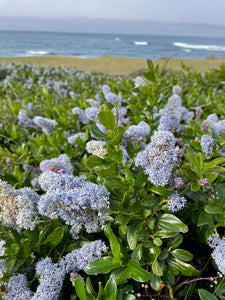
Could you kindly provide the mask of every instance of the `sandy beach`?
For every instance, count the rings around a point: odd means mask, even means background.
[[[18,63],[25,63],[36,64],[46,66],[56,67],[63,66],[73,67],[79,70],[92,72],[97,73],[101,73],[109,75],[124,75],[126,76],[136,71],[143,70],[147,68],[146,60],[144,59],[131,58],[119,57],[114,57],[86,58],[69,57],[57,56],[35,56],[31,57],[0,57],[0,64],[4,63],[9,64],[13,62]],[[225,63],[225,58],[218,58],[210,57],[203,59],[192,59],[172,58],[162,58],[153,62],[156,64],[163,65],[167,59],[169,59],[168,61],[167,68],[176,71],[182,70],[182,63],[196,71],[203,73],[207,72],[211,69],[218,69],[222,63]]]

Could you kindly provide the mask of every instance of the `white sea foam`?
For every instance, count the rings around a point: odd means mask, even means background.
[[[144,46],[148,45],[148,42],[146,41],[134,41],[133,43],[136,45],[140,45]]]
[[[26,51],[26,55],[29,56],[36,56],[47,55],[51,52],[45,51],[35,51],[31,50],[33,51]]]
[[[177,47],[187,48],[190,49],[203,50],[220,51],[225,51],[225,46],[221,45],[198,45],[190,44],[179,42],[174,42],[173,45]]]
[[[116,36],[115,41],[119,41],[120,39],[121,38],[117,37]]]
[[[183,49],[185,52],[190,53],[191,51],[191,49]]]

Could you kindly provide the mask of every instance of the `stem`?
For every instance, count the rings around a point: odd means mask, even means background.
[[[115,211],[108,211],[110,210],[106,211],[111,214],[119,214],[126,215],[131,217],[142,218],[140,215],[131,214],[127,212]]]
[[[167,285],[167,286],[169,290],[169,294],[171,299],[174,299],[173,292],[173,291],[170,285]]]
[[[198,278],[187,281],[185,281],[182,283],[176,286],[173,290],[174,292],[182,286],[190,283],[198,281],[205,280],[213,281],[213,278],[211,277],[207,277],[209,278]]]
[[[157,211],[162,205],[163,204],[169,201],[164,199],[157,205],[157,206],[153,213],[152,214],[153,217]]]

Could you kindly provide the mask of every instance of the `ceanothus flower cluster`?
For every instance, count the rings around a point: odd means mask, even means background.
[[[65,271],[56,264],[53,264],[50,258],[46,257],[37,263],[36,270],[36,274],[41,276],[40,277],[39,281],[40,283],[33,297],[32,296],[32,300],[44,300],[53,299],[57,300],[62,287],[65,275]]]
[[[63,283],[66,273],[74,272],[86,269],[89,263],[90,263],[101,258],[102,253],[108,251],[105,243],[100,240],[97,240],[93,242],[88,242],[84,244],[81,248],[73,250],[72,252],[63,257],[59,263],[53,263],[51,258],[47,257],[39,261],[36,266],[36,274],[40,276],[39,279],[39,284],[35,293],[33,294],[29,288],[27,279],[24,274],[20,274],[12,276],[9,281],[8,286],[8,293],[2,297],[6,300],[57,300],[59,296]]]
[[[54,127],[58,124],[55,120],[50,120],[52,119],[45,118],[38,116],[36,116],[33,120],[36,125],[40,127],[45,134],[49,136],[53,134]]]
[[[180,197],[178,193],[176,192],[167,197],[169,201],[167,202],[167,206],[168,210],[173,211],[171,212],[175,212],[181,209],[185,206],[186,200],[184,197]]]
[[[100,240],[97,240],[93,242],[85,243],[81,248],[73,250],[72,252],[68,254],[60,261],[59,265],[64,269],[65,269],[66,274],[68,272],[72,272],[86,269],[89,263],[96,260],[100,259],[102,253],[106,252],[107,250],[105,243]]]
[[[203,135],[201,138],[201,143],[202,151],[207,159],[209,157],[213,154],[212,149],[213,151],[214,139],[209,135]]]
[[[83,140],[85,136],[85,133],[81,132],[71,135],[68,137],[67,138],[68,143],[75,145],[73,144],[75,144],[78,137]]]
[[[0,216],[0,221],[4,226],[11,227],[19,231],[22,229],[28,229],[33,230],[38,222],[37,204],[39,200],[39,196],[36,192],[31,189],[27,187],[16,190],[12,186],[1,180],[0,181],[0,205],[1,209]]]
[[[85,114],[83,110],[78,107],[74,107],[72,110],[73,115],[77,114],[78,116],[77,120],[82,123],[84,124],[88,124],[89,123],[88,119]]]
[[[2,299],[5,300],[31,300],[32,298],[32,293],[29,288],[28,284],[29,284],[24,274],[17,274],[19,275],[15,275],[10,278],[8,284],[8,290],[7,294],[3,295]]]
[[[220,272],[224,275],[225,275],[225,258],[224,260],[225,254],[225,238],[221,239],[214,233],[208,238],[208,242],[209,246],[213,248],[212,257],[214,260]]]
[[[18,118],[18,122],[19,120],[18,124],[25,127],[29,128],[33,128],[37,129],[38,127],[39,126],[35,125],[34,120],[30,119],[27,115],[26,111],[22,109],[19,111]]]
[[[65,154],[61,154],[59,157],[50,159],[51,160],[45,160],[40,163],[40,168],[42,171],[49,170],[55,171],[58,172],[62,170],[64,171],[62,172],[69,174],[73,174],[73,167],[70,161],[70,158]]]
[[[131,126],[124,132],[123,137],[124,139],[128,139],[135,142],[141,142],[145,140],[150,134],[150,127],[146,122],[142,121],[137,125],[133,125]]]
[[[177,156],[174,147],[175,143],[175,139],[172,133],[168,131],[160,130],[155,132],[151,139],[151,143],[142,151],[138,153],[135,159],[135,163],[136,167],[142,167],[143,171],[149,176],[149,180],[156,186],[164,186],[167,184],[172,172],[173,167],[177,160]]]
[[[95,232],[104,225],[104,220],[107,214],[106,211],[109,206],[109,193],[106,188],[93,183],[87,182],[84,177],[74,177],[71,175],[54,173],[56,172],[46,171],[39,176],[39,183],[42,189],[47,190],[46,194],[42,195],[38,204],[39,213],[50,218],[60,218],[64,220],[66,224],[71,226],[71,234],[75,239],[84,225],[87,231],[88,232]]]
[[[86,148],[87,152],[94,155],[99,156],[101,158],[103,158],[107,153],[107,149],[102,147],[105,145],[105,142],[92,140],[88,142],[87,141]]]

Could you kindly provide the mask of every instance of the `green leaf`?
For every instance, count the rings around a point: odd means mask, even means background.
[[[176,258],[172,257],[174,258],[169,258],[167,261],[170,267],[172,267],[174,269],[179,271],[182,275],[190,277],[191,276],[195,276],[200,274],[200,271],[196,270],[193,266]]]
[[[20,255],[19,256],[20,258],[25,259],[29,257],[31,253],[31,243],[29,239],[21,239],[21,248],[19,252]]]
[[[91,155],[87,160],[86,163],[89,168],[93,168],[97,166],[99,166],[103,164],[103,159],[99,158],[101,157],[95,155]]]
[[[211,183],[216,180],[217,176],[217,174],[211,173],[204,173],[204,178],[206,178],[210,181],[208,182]]]
[[[129,246],[131,250],[134,250],[136,247],[137,239],[136,232],[141,228],[142,224],[143,223],[138,220],[136,221],[131,222],[127,228],[127,241]]]
[[[197,192],[200,188],[200,186],[197,182],[193,182],[191,185],[191,191]]]
[[[106,225],[104,229],[104,232],[106,236],[110,242],[110,246],[114,257],[113,262],[115,263],[119,263],[121,262],[120,253],[120,244],[117,238],[110,227],[108,226],[110,225]]]
[[[201,300],[217,300],[218,298],[208,291],[204,289],[198,289],[199,297],[200,295]]]
[[[115,281],[113,277],[110,277],[106,284],[105,289],[104,287],[105,293],[105,297],[106,297],[105,299],[113,300],[117,300],[117,294],[118,294],[116,281]]]
[[[16,258],[14,257],[8,257],[5,262],[5,268],[8,269],[12,268],[14,265],[16,261]]]
[[[188,230],[188,226],[186,225],[179,219],[175,216],[171,214],[166,214],[168,213],[164,214],[163,214],[158,217],[157,218],[157,224],[158,228],[157,233],[159,237],[163,237],[165,238],[169,237],[174,236],[179,232],[186,233]]]
[[[158,259],[157,261],[157,257],[153,262],[152,266],[152,270],[153,272],[156,276],[163,276],[163,271],[159,264]]]
[[[212,224],[214,223],[214,219],[213,215],[211,215],[205,212],[201,212],[198,218],[197,226],[207,225],[208,224]]]
[[[49,234],[43,243],[43,244],[47,244],[48,243],[52,245],[50,246],[57,246],[61,241],[63,237],[65,229],[64,227],[57,227],[59,228],[55,228],[51,234]]]
[[[224,213],[223,206],[222,204],[212,203],[210,204],[209,204],[205,207],[205,211],[210,214],[222,214]]]
[[[86,300],[87,298],[86,299],[86,294],[85,289],[80,279],[76,278],[74,282],[75,286],[76,293],[80,300]]]
[[[96,298],[97,296],[97,294],[93,287],[91,282],[90,277],[87,277],[86,282],[86,288],[87,292]]]
[[[187,261],[191,261],[193,259],[193,255],[189,252],[185,250],[181,249],[176,249],[172,251],[171,250],[171,254],[175,257],[178,258],[178,259],[186,262]]]
[[[122,182],[121,178],[120,178],[116,176],[110,176],[112,177],[108,177],[105,179],[105,183],[111,187],[109,188],[116,189],[123,189],[127,186]]]
[[[130,260],[129,259],[127,266],[127,272],[129,273],[129,277],[134,279],[135,280],[139,282],[145,282],[149,281],[152,277],[152,274],[148,272],[142,268],[141,269],[140,263],[136,260],[132,260],[134,259]]]
[[[201,168],[200,163],[197,157],[191,154],[186,154],[185,157],[188,160],[192,163],[192,170],[195,172],[199,179],[200,177],[201,179]]]
[[[137,299],[134,295],[130,294],[129,294],[125,296],[124,300],[136,300]]]
[[[107,134],[106,134],[99,129],[96,125],[91,125],[90,128],[91,132],[93,133],[95,137],[102,139],[106,139],[107,138]]]
[[[100,111],[98,115],[98,118],[101,124],[105,126],[106,128],[111,130],[115,128],[116,126],[115,118],[113,113],[110,111]]]
[[[169,196],[173,193],[175,192],[168,189],[167,189],[164,187],[154,186],[149,190],[156,194],[161,196],[165,196],[163,197]]]
[[[159,246],[163,245],[162,244],[162,240],[158,237],[155,237],[153,240],[154,245]]]
[[[147,175],[143,173],[139,173],[136,178],[135,180],[134,187],[135,189],[139,189],[143,187],[145,184],[148,178],[148,175]]]
[[[116,263],[115,265],[112,261],[113,258],[108,256],[109,257],[104,257],[94,261],[89,264],[85,270],[85,272],[89,275],[102,274],[106,274],[112,270],[116,268],[120,267],[120,264]]]
[[[142,251],[143,253],[142,248],[142,244],[139,244],[136,248],[132,253],[132,254],[131,258],[136,260],[140,261],[142,257]]]
[[[155,275],[154,273],[150,282],[150,284],[153,290],[155,291],[159,291],[160,289],[161,279],[160,277]]]
[[[217,158],[213,160],[212,161],[205,164],[204,163],[203,170],[204,171],[206,171],[212,167],[217,165],[224,164],[225,162],[225,158]]]

